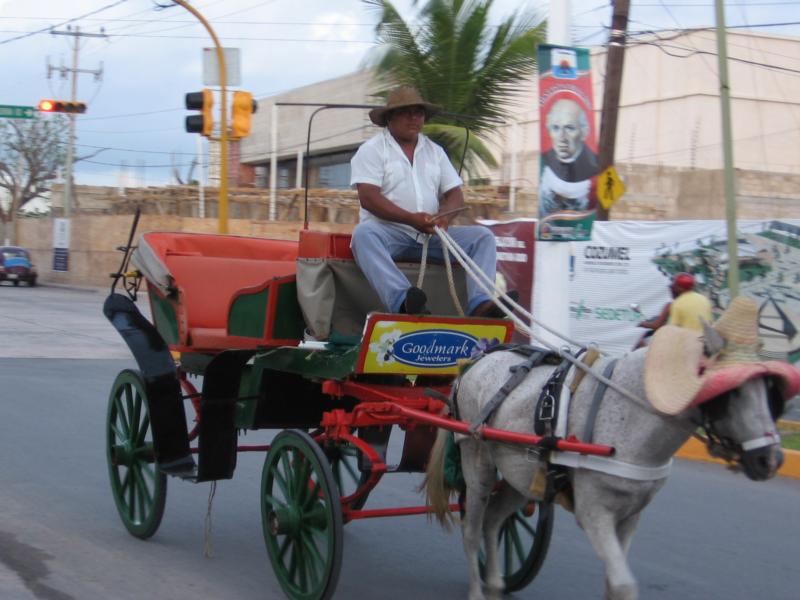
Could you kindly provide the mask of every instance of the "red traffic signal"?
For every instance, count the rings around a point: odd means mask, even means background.
[[[86,104],[82,102],[65,101],[45,99],[40,101],[37,108],[41,112],[46,112],[50,113],[55,112],[64,113],[83,114],[86,110]]]

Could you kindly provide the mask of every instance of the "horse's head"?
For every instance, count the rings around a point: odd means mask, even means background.
[[[773,477],[784,461],[780,445],[780,437],[775,424],[777,419],[783,413],[784,401],[778,382],[771,377],[758,377],[746,381],[737,387],[698,405],[702,419],[702,425],[706,432],[708,450],[712,455],[740,465],[747,476],[754,480],[765,480]]]
[[[688,330],[667,326],[657,332],[648,350],[645,373],[645,382],[648,398],[653,406],[663,414],[695,418],[707,430],[709,450],[712,454],[741,465],[750,479],[762,480],[773,476],[782,463],[780,440],[775,424],[785,401],[800,392],[800,369],[780,361],[762,361],[759,356],[758,313],[755,301],[738,296],[713,326],[705,325],[703,338]]]

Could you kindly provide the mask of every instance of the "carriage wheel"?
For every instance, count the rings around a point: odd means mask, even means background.
[[[107,459],[112,492],[118,512],[126,528],[133,536],[143,539],[151,537],[159,527],[164,512],[166,497],[166,475],[158,469],[155,460],[145,386],[140,373],[132,370],[123,370],[117,377],[110,392],[107,416]]]
[[[324,452],[328,459],[334,480],[338,488],[341,498],[352,494],[369,479],[370,474],[368,471],[360,472],[359,467],[360,452],[354,445],[347,443],[326,446]],[[353,510],[360,510],[366,503],[369,493],[350,504],[349,508]]]
[[[517,591],[527,586],[537,575],[545,559],[549,546],[554,519],[553,503],[533,502],[535,509],[531,515],[530,504],[517,511],[506,520],[500,530],[498,544],[498,560],[504,580],[506,593]],[[482,549],[479,555],[479,565],[482,578],[485,577],[485,556]]]
[[[298,600],[330,599],[335,590],[341,566],[343,525],[338,489],[324,453],[307,433],[295,430],[286,430],[276,436],[267,455],[262,473],[261,494],[262,526],[268,554],[275,573],[284,591],[290,598]]]

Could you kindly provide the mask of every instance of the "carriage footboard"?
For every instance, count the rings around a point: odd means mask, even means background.
[[[161,470],[171,475],[192,476],[195,470],[195,463],[190,451],[186,419],[176,367],[167,345],[156,329],[139,311],[137,306],[126,296],[113,293],[106,300],[103,307],[104,314],[126,342],[134,357],[144,378],[153,437],[154,454]]]

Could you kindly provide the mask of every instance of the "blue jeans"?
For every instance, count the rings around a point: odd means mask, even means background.
[[[402,229],[390,223],[374,221],[367,221],[357,225],[353,231],[351,245],[356,262],[386,308],[391,312],[399,312],[411,283],[395,264],[395,260],[413,262],[421,259],[424,234],[420,234],[417,240],[413,239]],[[495,281],[496,265],[496,241],[490,230],[482,226],[453,226],[448,229],[448,233],[488,277],[491,281]],[[481,303],[490,299],[471,278],[467,277],[468,304],[466,310],[468,315]],[[432,235],[428,247],[428,257],[443,262],[442,242],[437,235]]]

